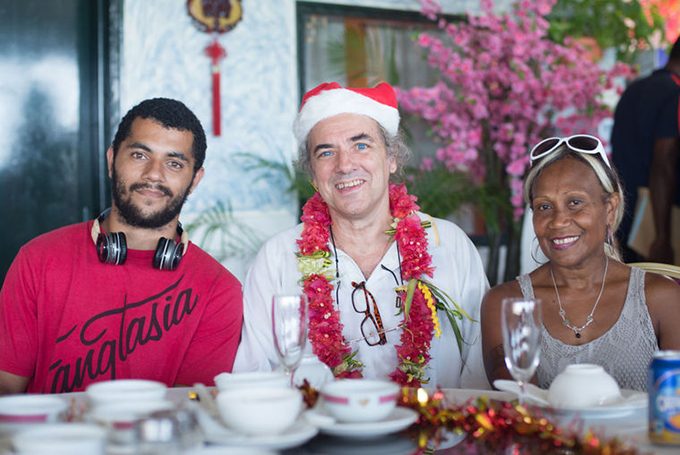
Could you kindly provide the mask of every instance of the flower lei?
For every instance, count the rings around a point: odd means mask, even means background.
[[[396,348],[399,364],[390,376],[392,380],[404,386],[417,387],[426,382],[425,370],[430,359],[429,351],[432,338],[440,334],[439,322],[436,312],[437,308],[445,310],[457,338],[459,349],[462,349],[462,339],[455,318],[470,317],[445,294],[424,280],[423,276],[433,277],[432,256],[427,252],[428,243],[425,230],[431,223],[422,223],[416,213],[419,209],[414,196],[408,195],[404,184],[398,185],[390,184],[389,195],[391,213],[394,219],[391,230],[387,231],[397,243],[402,256],[401,267],[402,278],[408,282],[408,286],[397,288],[404,302],[403,308],[404,322],[400,343]],[[309,337],[314,352],[320,360],[331,368],[335,376],[341,378],[360,378],[363,364],[355,359],[356,351],[352,352],[342,333],[343,326],[332,296],[333,284],[333,273],[329,268],[332,263],[328,244],[331,222],[329,209],[317,192],[304,206],[302,215],[303,229],[298,245],[298,267],[302,274],[301,285],[309,300]],[[454,305],[455,309],[450,308],[445,303],[446,299]]]

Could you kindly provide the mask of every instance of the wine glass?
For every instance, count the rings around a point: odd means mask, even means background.
[[[281,364],[292,382],[292,374],[299,365],[301,360],[307,336],[307,311],[308,303],[306,295],[301,294],[297,295],[274,295],[272,302],[272,325],[274,345]]]
[[[541,324],[540,300],[536,299],[516,298],[505,298],[502,302],[502,327],[504,354],[506,366],[511,375],[517,382],[520,388],[519,403],[523,406],[526,396],[525,385],[532,377],[539,363]]]

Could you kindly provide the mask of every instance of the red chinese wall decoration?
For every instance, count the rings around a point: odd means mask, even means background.
[[[187,10],[195,25],[203,32],[211,34],[213,38],[212,42],[205,48],[204,52],[211,59],[212,67],[212,95],[213,129],[214,136],[221,136],[220,76],[219,62],[228,54],[218,41],[218,36],[233,29],[242,18],[242,9],[241,0],[187,0]]]

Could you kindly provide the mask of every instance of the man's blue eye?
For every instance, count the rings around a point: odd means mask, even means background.
[[[366,149],[366,145],[364,144],[358,144],[358,146],[357,146],[359,150],[363,150]]]

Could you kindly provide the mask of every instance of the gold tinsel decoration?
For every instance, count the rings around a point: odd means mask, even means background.
[[[398,400],[398,405],[416,410],[420,416],[416,423],[407,430],[407,434],[417,442],[421,454],[431,454],[437,449],[443,430],[465,435],[465,439],[453,449],[442,452],[446,454],[464,454],[501,453],[510,455],[529,454],[586,455],[642,455],[637,449],[616,438],[602,438],[593,431],[581,432],[579,428],[565,430],[555,425],[538,410],[522,406],[515,401],[511,402],[493,400],[483,396],[469,401],[461,405],[448,405],[445,401],[445,394],[440,390],[433,391],[404,387]],[[300,388],[308,407],[313,407],[320,394],[306,382]]]
[[[640,455],[636,449],[628,444],[615,438],[601,439],[595,432],[589,431],[581,436],[579,431],[562,429],[536,411],[520,405],[516,401],[508,402],[493,400],[483,396],[469,401],[462,405],[446,406],[444,393],[440,390],[428,393],[425,389],[403,388],[399,405],[416,410],[420,416],[417,422],[407,432],[417,441],[422,453],[431,453],[437,446],[443,430],[466,434],[465,439],[451,453],[476,453],[538,454],[591,455]]]

